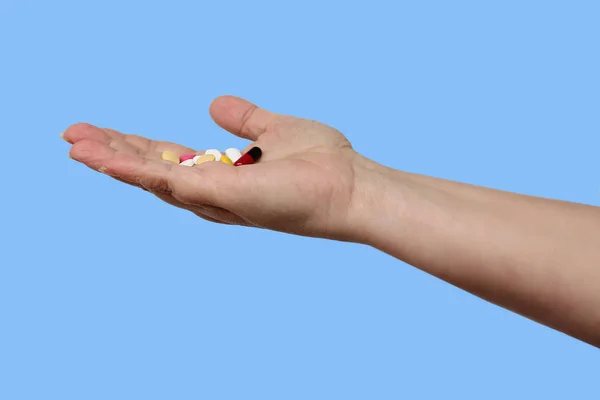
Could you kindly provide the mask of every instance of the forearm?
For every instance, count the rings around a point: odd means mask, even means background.
[[[594,345],[600,347],[600,208],[515,194],[392,170],[363,159],[356,168],[357,186],[352,208],[360,227],[355,234],[357,241],[370,245],[429,273],[487,300]]]

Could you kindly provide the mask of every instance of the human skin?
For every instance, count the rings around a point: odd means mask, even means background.
[[[190,211],[208,221],[264,228],[292,234],[367,244],[488,301],[600,348],[600,207],[510,193],[391,169],[359,154],[339,131],[318,122],[275,113],[233,96],[221,96],[211,104],[209,112],[216,123],[225,130],[250,141],[245,151],[258,145],[264,153],[258,163],[237,167],[212,161],[189,168],[160,159],[165,149],[180,154],[200,151],[169,142],[155,141],[81,123],[70,126],[61,136],[71,144],[69,157],[122,182],[144,189],[170,204]]]

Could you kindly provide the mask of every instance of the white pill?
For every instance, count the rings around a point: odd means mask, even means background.
[[[193,159],[187,159],[179,164],[179,165],[186,166],[190,167],[195,165],[195,160]]]
[[[218,150],[214,149],[210,149],[205,151],[205,154],[211,154],[215,156],[215,161],[220,161],[221,156],[221,152]]]
[[[235,163],[242,155],[239,149],[235,148],[230,148],[225,151],[225,154]]]

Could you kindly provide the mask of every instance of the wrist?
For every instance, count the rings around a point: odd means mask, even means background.
[[[408,178],[408,174],[381,165],[357,153],[353,163],[354,179],[354,188],[348,211],[348,230],[351,241],[375,247],[380,249],[382,239],[390,235],[396,236],[405,229],[399,228],[408,224],[408,216],[415,212],[410,210],[417,205],[415,189]]]

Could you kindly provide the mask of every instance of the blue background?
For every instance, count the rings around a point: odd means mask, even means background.
[[[598,205],[600,198],[599,138],[600,82],[600,3],[593,1],[422,1],[418,2],[228,1],[48,1],[0,0],[0,127],[3,143],[0,293],[0,399],[343,399],[458,398],[462,399],[599,398],[599,350],[479,299],[366,246],[306,238],[265,231],[211,224],[68,159],[68,145],[57,136],[72,123],[85,122],[201,148],[243,147],[247,143],[219,129],[209,117],[208,106],[217,95],[235,94],[273,111],[319,120],[343,131],[361,153],[394,168],[517,192]],[[245,261],[249,254],[260,254],[260,262],[249,266]]]

